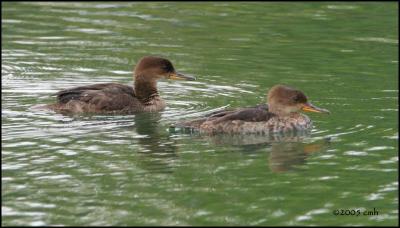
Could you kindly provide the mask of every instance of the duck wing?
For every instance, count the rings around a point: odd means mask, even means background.
[[[122,109],[136,100],[135,94],[133,88],[129,86],[116,83],[103,83],[101,84],[97,84],[85,86],[81,86],[63,90],[57,93],[57,99],[59,105],[65,105],[72,102],[77,102],[81,107],[85,109],[83,106],[89,107],[94,110],[103,110],[107,111],[118,110]]]
[[[193,120],[187,121],[183,121],[176,123],[173,127],[191,128],[196,129],[200,128],[201,125],[206,122],[214,124],[217,124],[225,121],[240,120],[244,121],[253,122],[268,121],[275,114],[268,112],[268,107],[266,104],[262,104],[253,107],[247,108],[239,108],[231,110],[223,110],[217,111],[200,118]]]
[[[237,111],[232,112],[228,112],[226,113],[222,116],[212,118],[212,116],[208,121],[213,121],[213,124],[217,124],[222,122],[229,121],[239,120],[247,122],[262,122],[267,121],[276,115],[263,108],[256,107],[254,108],[244,108]]]
[[[235,113],[241,111],[249,109],[260,109],[268,111],[268,105],[266,104],[261,104],[256,106],[250,107],[241,108],[229,109],[221,110],[207,114],[205,117],[221,117],[226,115]]]

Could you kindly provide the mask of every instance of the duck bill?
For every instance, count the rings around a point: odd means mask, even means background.
[[[326,109],[320,108],[310,103],[307,103],[303,105],[301,109],[304,111],[308,112],[312,112],[321,113],[330,114],[330,112]]]
[[[169,79],[176,80],[186,80],[191,81],[196,80],[196,78],[191,76],[187,76],[183,74],[177,72],[173,72],[175,73],[171,73],[169,76]]]

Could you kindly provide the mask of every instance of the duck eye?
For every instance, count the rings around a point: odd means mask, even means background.
[[[165,71],[169,72],[170,71],[170,67],[166,65],[165,65],[161,67],[163,68],[162,69]]]
[[[299,103],[304,103],[308,100],[307,99],[304,95],[298,94],[293,97],[292,98],[294,102]]]

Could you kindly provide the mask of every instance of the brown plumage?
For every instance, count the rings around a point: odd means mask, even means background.
[[[47,105],[48,108],[61,113],[111,113],[126,114],[140,112],[153,112],[163,110],[166,105],[164,100],[159,96],[157,88],[157,80],[162,78],[188,80],[196,79],[176,72],[172,64],[169,60],[158,57],[148,56],[142,58],[134,69],[134,87],[129,86],[116,83],[104,83],[85,86],[81,86],[63,90],[57,93],[57,103],[53,104]]]
[[[177,123],[175,127],[187,128],[197,130],[204,133],[213,134],[221,133],[240,134],[249,134],[253,133],[260,134],[267,134],[273,132],[282,132],[296,130],[304,130],[309,129],[312,125],[311,120],[305,115],[298,113],[299,110],[314,112],[325,113],[329,113],[329,111],[317,107],[308,102],[306,97],[303,92],[283,85],[277,85],[272,87],[267,95],[268,105],[261,105],[249,108],[240,108],[232,110],[225,110],[212,113],[210,115],[194,120]]]

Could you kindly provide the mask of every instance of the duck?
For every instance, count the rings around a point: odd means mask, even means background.
[[[177,128],[188,129],[192,131],[197,131],[201,133],[214,134],[266,134],[295,131],[305,131],[311,129],[312,125],[312,121],[307,115],[300,113],[300,111],[329,114],[330,112],[326,109],[320,108],[309,102],[307,96],[300,90],[284,85],[279,84],[272,87],[267,94],[267,104],[263,104],[251,107],[243,108],[238,108],[231,110],[222,110],[211,113],[203,117],[193,120],[178,122],[173,127]]]
[[[166,106],[166,103],[160,96],[157,89],[157,81],[161,79],[184,80],[196,80],[195,77],[185,75],[176,71],[171,61],[165,58],[154,56],[145,56],[138,61],[133,73],[134,83],[133,87],[117,83],[102,83],[90,85],[80,86],[62,90],[55,94],[57,97],[57,102],[46,106],[46,108],[50,109],[56,112],[77,114],[84,113],[101,113],[128,114],[140,112],[155,112],[163,110]]]

